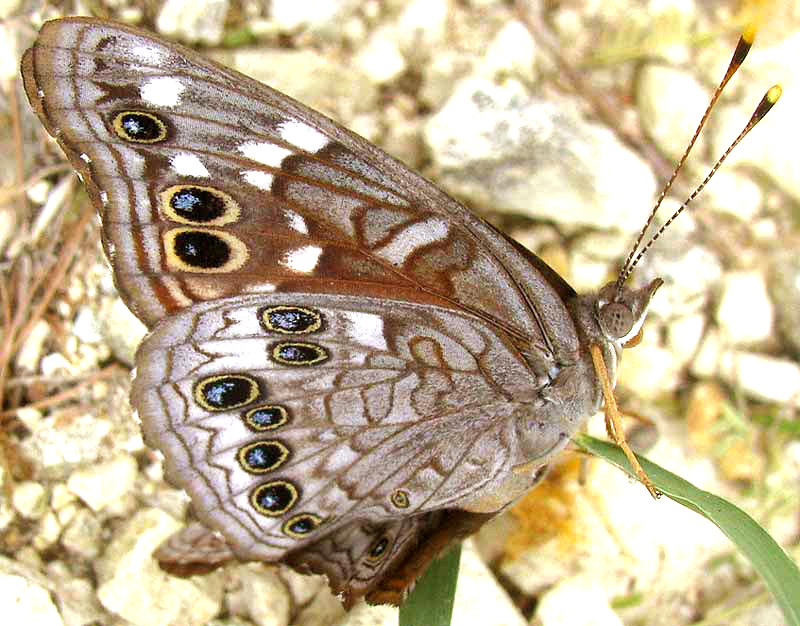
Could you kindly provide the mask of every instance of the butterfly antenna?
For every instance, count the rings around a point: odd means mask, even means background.
[[[766,113],[780,96],[780,87],[776,85],[768,91],[765,100],[771,92],[775,99],[761,113],[760,117],[756,116],[762,108],[764,99],[759,106],[745,129],[718,161],[702,184],[693,192],[687,200],[644,247],[637,255],[637,251],[658,210],[677,177],[720,96],[729,81],[743,63],[753,44],[757,29],[754,25],[747,28],[740,37],[724,77],[716,89],[686,149],[674,169],[670,178],[663,187],[657,200],[637,238],[635,243],[621,270],[616,283],[617,292],[619,291],[644,253],[693,198],[701,191],[731,151]]]
[[[724,152],[711,169],[705,178],[680,206],[658,230],[636,256],[621,276],[622,284],[625,281],[639,261],[659,237],[670,225],[688,206],[704,188],[731,152],[741,141],[761,120],[778,100],[782,93],[782,88],[776,84],[771,87],[765,94],[756,108],[749,121],[737,137]],[[618,279],[618,289],[621,284]]]

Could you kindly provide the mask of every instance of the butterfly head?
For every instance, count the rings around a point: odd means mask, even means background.
[[[602,288],[597,297],[595,315],[601,332],[608,341],[619,348],[626,347],[631,347],[637,344],[640,338],[643,325],[651,299],[663,282],[660,278],[656,278],[647,285],[639,289],[632,289],[625,287],[619,288],[616,283],[611,283]]]

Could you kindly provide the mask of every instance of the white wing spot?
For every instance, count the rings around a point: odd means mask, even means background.
[[[315,128],[297,120],[289,120],[279,124],[277,128],[281,138],[287,142],[309,153],[315,153],[323,148],[329,143],[329,139]]]
[[[246,182],[258,188],[266,191],[270,191],[275,177],[270,173],[258,170],[249,170],[240,172],[240,173]]]
[[[180,81],[172,77],[165,76],[153,78],[148,80],[141,86],[140,91],[141,98],[145,101],[156,106],[173,107],[179,105],[181,94],[185,89],[185,85]]]
[[[405,262],[409,255],[424,246],[443,239],[447,237],[449,231],[447,222],[440,218],[431,218],[423,222],[412,224],[399,233],[388,243],[375,252],[393,263],[399,265]]]
[[[148,63],[159,64],[164,56],[161,50],[157,49],[156,47],[145,45],[137,45],[130,48],[131,53],[140,60]]]
[[[268,142],[247,142],[239,146],[239,151],[246,157],[259,163],[273,167],[278,168],[284,158],[294,153],[291,150]]]
[[[290,210],[286,210],[285,213],[289,221],[289,227],[296,231],[304,234],[308,234],[308,228],[306,223],[303,217],[297,213]]]
[[[108,201],[108,195],[106,191],[101,191],[100,194],[100,198],[101,202],[104,206],[107,205]]]
[[[276,289],[276,285],[271,283],[261,283],[250,285],[247,289],[247,293],[273,293]]]
[[[189,153],[181,153],[171,157],[171,163],[172,167],[178,175],[183,176],[192,177],[190,176],[209,178],[210,174],[197,155]]]
[[[287,252],[284,258],[280,263],[292,270],[298,272],[309,273],[315,270],[322,252],[322,248],[315,246],[304,246]]]
[[[88,154],[84,153],[83,152],[80,156],[81,160],[82,160],[88,164],[92,163],[91,162],[91,159]]]
[[[360,312],[343,312],[344,317],[347,319],[347,325],[346,332],[349,337],[362,344],[381,350],[387,350],[387,345],[384,333],[384,323],[382,318],[377,315]]]

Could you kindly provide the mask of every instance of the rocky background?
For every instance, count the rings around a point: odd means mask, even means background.
[[[289,626],[396,624],[396,609],[361,605],[346,615],[321,578],[257,564],[238,565],[186,581],[161,573],[150,554],[186,518],[187,499],[163,481],[160,459],[144,446],[127,400],[132,355],[144,330],[117,298],[86,196],[27,105],[18,76],[19,58],[44,20],[70,14],[94,14],[140,24],[204,49],[209,55],[320,109],[414,167],[547,260],[579,290],[596,288],[616,272],[722,75],[737,37],[741,9],[768,8],[752,55],[724,95],[662,212],[670,214],[744,125],[765,90],[776,81],[784,87],[783,100],[733,154],[697,202],[654,247],[633,276],[638,284],[660,275],[666,282],[653,303],[642,346],[626,352],[618,392],[623,405],[653,421],[630,424],[633,441],[655,461],[701,487],[736,501],[796,557],[800,554],[800,364],[800,267],[797,224],[800,201],[797,112],[800,108],[800,10],[792,0],[752,2],[652,0],[506,2],[498,0],[194,0],[31,3],[27,0],[0,0],[0,320],[2,498],[0,506],[0,622],[33,626]],[[783,620],[750,567],[715,526],[665,498],[655,503],[643,488],[599,460],[584,466],[569,452],[547,482],[466,544],[453,623],[504,625],[779,625]],[[594,418],[588,430],[602,436],[602,418]]]

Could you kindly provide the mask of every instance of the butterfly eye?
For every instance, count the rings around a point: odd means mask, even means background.
[[[599,323],[602,330],[610,339],[615,340],[620,339],[630,333],[634,322],[634,317],[631,311],[625,304],[618,302],[612,302],[600,307],[599,314]]]

